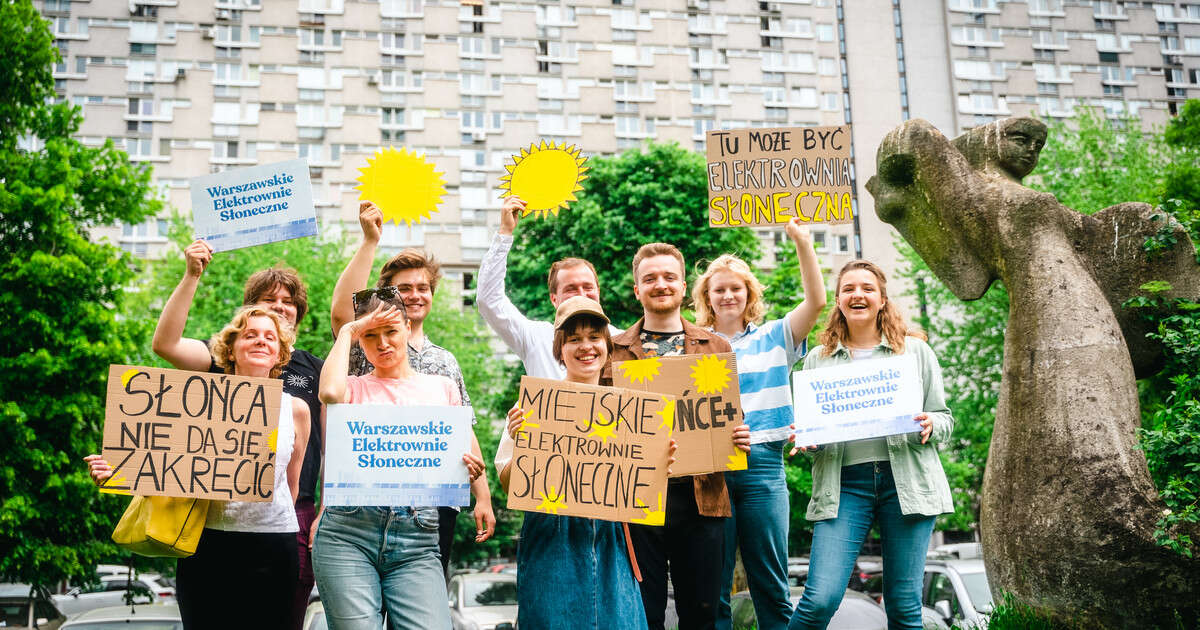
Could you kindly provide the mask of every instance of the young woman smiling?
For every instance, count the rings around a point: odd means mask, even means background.
[[[859,550],[873,522],[878,524],[883,546],[884,596],[890,628],[922,628],[921,593],[925,556],[937,514],[954,511],[950,491],[935,445],[949,440],[954,421],[944,399],[942,373],[936,357],[919,333],[910,330],[887,295],[885,274],[874,264],[859,259],[845,265],[838,275],[836,305],[820,338],[822,345],[805,356],[804,369],[813,369],[902,354],[916,355],[923,397],[923,412],[915,416],[913,433],[802,448],[814,452],[812,496],[806,518],[815,522],[808,578],[803,595],[788,625],[792,629],[825,628],[840,603]]]

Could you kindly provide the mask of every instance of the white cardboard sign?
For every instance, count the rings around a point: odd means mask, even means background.
[[[358,404],[331,404],[326,406],[326,458],[323,489],[323,504],[337,506],[406,506],[410,507],[469,506],[469,475],[461,457],[471,449],[472,408],[460,406],[409,406]]]
[[[858,361],[843,365],[795,372],[793,378],[796,445],[817,445],[913,432],[919,429],[913,418],[923,409],[923,390],[915,357],[911,354],[886,358]]]
[[[293,160],[233,170],[192,178],[190,182],[194,227],[197,237],[205,239],[215,251],[225,251],[296,238],[317,235],[317,223],[307,160],[302,158]]]

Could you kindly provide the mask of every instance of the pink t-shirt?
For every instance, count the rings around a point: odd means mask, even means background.
[[[415,373],[407,379],[381,378],[370,373],[363,376],[348,376],[347,381],[350,403],[361,404],[390,404],[402,406],[428,405],[433,406],[461,406],[462,402],[458,388],[450,379],[444,376]]]

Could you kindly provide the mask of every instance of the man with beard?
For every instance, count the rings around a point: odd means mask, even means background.
[[[718,472],[705,475],[677,477],[669,479],[665,527],[629,525],[638,567],[642,575],[641,594],[650,630],[662,630],[665,619],[667,573],[669,569],[681,630],[714,629],[716,609],[721,590],[725,519],[732,514],[723,474]],[[684,257],[675,246],[663,242],[642,245],[633,259],[634,293],[643,306],[644,316],[625,332],[613,338],[614,349],[602,383],[611,384],[612,362],[656,357],[733,352],[726,340],[687,321],[680,314],[686,290]],[[749,428],[743,424],[734,432],[734,443],[744,451],[749,451]]]

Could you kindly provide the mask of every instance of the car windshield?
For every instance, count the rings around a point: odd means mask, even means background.
[[[138,621],[124,620],[86,622],[68,626],[68,630],[183,630],[182,621],[164,620],[142,620]]]
[[[967,590],[972,606],[977,610],[983,612],[989,612],[993,606],[993,602],[986,573],[982,572],[976,573],[964,573],[960,574],[963,582]]]
[[[28,603],[15,603],[7,602],[0,605],[0,626],[23,626],[28,623],[28,619],[29,607]]]
[[[465,606],[504,606],[517,604],[517,589],[515,581],[509,580],[469,580],[464,584],[465,592]]]

